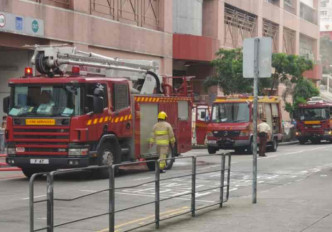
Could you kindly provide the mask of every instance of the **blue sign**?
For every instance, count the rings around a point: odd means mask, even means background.
[[[15,26],[16,30],[22,31],[23,29],[23,18],[21,17],[16,17],[15,20]]]

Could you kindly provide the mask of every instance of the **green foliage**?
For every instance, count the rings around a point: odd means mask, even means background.
[[[272,81],[271,90],[281,82],[285,82],[285,81],[289,80],[293,83],[296,83],[299,79],[303,78],[303,72],[304,72],[313,68],[313,62],[301,56],[293,55],[288,55],[284,53],[276,53],[272,55],[272,66],[274,69],[274,73],[272,73]]]
[[[220,49],[216,54],[217,58],[211,62],[216,70],[216,76],[210,77],[205,80],[203,84],[205,89],[213,85],[219,84],[222,88],[225,94],[242,93],[251,93],[253,90],[253,79],[247,79],[242,76],[243,57],[241,49],[232,49],[228,50],[224,49]],[[272,55],[272,66],[275,70],[272,74],[272,78],[265,78],[259,79],[259,94],[262,95],[264,88],[268,87],[272,90],[281,82],[285,82],[289,80],[294,83],[303,78],[302,73],[313,68],[313,62],[300,56],[294,55],[289,55],[282,53],[277,53]]]
[[[299,104],[301,104],[306,103],[307,99],[308,99],[314,96],[318,96],[319,95],[319,91],[314,85],[311,81],[303,78],[302,78],[300,79],[299,79],[293,91],[293,104],[286,102],[285,106],[285,110],[291,114],[296,110]]]
[[[221,49],[216,53],[217,57],[214,61],[213,59],[212,63],[216,69],[217,74],[216,77],[219,81],[218,82],[221,87],[222,87],[225,94],[244,93],[252,92],[252,80],[250,79],[243,78],[242,73],[243,58],[241,49],[233,49],[229,50]]]
[[[219,84],[219,80],[217,76],[210,76],[206,78],[203,82],[203,87],[205,91],[206,93],[208,89],[208,88],[212,86],[218,85]]]
[[[318,96],[319,95],[319,91],[314,85],[311,81],[303,78],[298,81],[297,84],[294,89],[293,97],[296,101],[297,98],[301,98],[305,100],[304,101],[314,96]],[[294,104],[296,103],[294,100]]]

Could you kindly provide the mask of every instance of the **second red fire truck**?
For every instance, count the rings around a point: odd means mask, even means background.
[[[313,143],[319,143],[323,140],[327,140],[332,142],[332,126],[331,122],[332,107],[332,103],[323,101],[320,97],[313,97],[305,104],[300,104],[294,115],[296,120],[296,136],[300,143],[303,144],[310,140]]]
[[[176,138],[176,148],[170,151],[169,157],[191,150],[191,118],[192,98],[182,91],[172,92],[169,83],[172,79],[168,78],[160,78],[156,73],[158,67],[154,62],[138,60],[125,60],[115,59],[96,54],[78,51],[72,47],[66,47],[38,46],[35,50],[32,60],[39,75],[34,75],[35,70],[27,67],[24,78],[14,78],[9,80],[10,96],[4,99],[4,111],[8,113],[6,135],[8,157],[6,161],[9,165],[21,167],[23,172],[28,177],[37,172],[54,170],[60,168],[86,167],[92,165],[108,165],[139,160],[158,159],[157,153],[149,149],[148,143],[153,124],[157,121],[158,112],[165,111],[174,130]],[[184,89],[188,90],[187,79],[183,78]],[[99,171],[101,176],[107,176],[107,169]],[[150,170],[154,169],[154,163],[147,163]],[[170,169],[174,161],[170,160],[167,165]]]
[[[207,135],[208,151],[211,155],[220,149],[233,149],[237,152],[242,152],[246,151],[249,153],[253,153],[253,102],[254,98],[251,96],[229,96],[227,97],[218,97],[212,105],[212,109],[211,118],[207,128]],[[278,142],[282,140],[282,135],[280,103],[280,98],[273,96],[258,97],[258,118],[265,118],[272,129],[272,134],[271,139],[267,144],[271,151],[276,151],[278,146]]]

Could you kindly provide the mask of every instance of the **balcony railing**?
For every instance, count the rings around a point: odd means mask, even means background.
[[[70,4],[71,0],[30,0],[38,3],[39,3],[55,6],[65,8],[70,8]]]

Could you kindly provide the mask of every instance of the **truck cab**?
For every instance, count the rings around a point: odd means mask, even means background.
[[[296,120],[296,136],[300,143],[301,144],[305,144],[308,140],[316,144],[321,142],[321,140],[326,140],[332,142],[332,128],[331,124],[332,112],[332,103],[326,102],[321,99],[310,99],[307,103],[299,105],[297,110],[295,112],[294,116]]]

